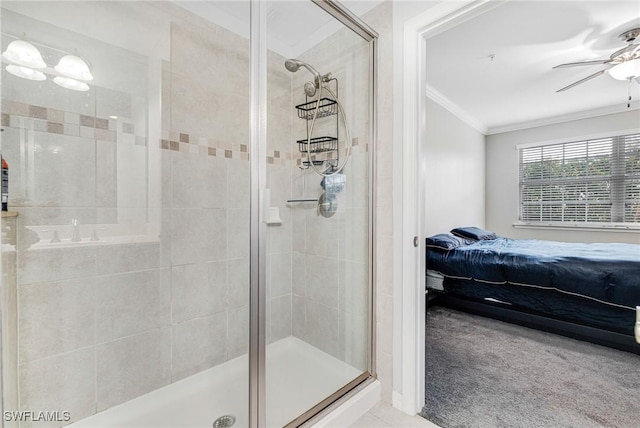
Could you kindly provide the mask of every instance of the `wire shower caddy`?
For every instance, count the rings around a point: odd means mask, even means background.
[[[310,166],[307,158],[307,154],[317,155],[326,152],[327,160],[317,160],[314,155],[312,161],[315,165],[321,165],[326,161],[330,166],[339,165],[339,145],[338,141],[339,137],[338,108],[337,101],[324,96],[319,100],[309,100],[309,97],[305,95],[305,103],[300,104],[295,106],[299,118],[307,121],[306,122],[307,137],[304,139],[297,140],[299,152],[303,153],[302,163],[302,167],[306,169]],[[316,120],[323,118],[335,116],[335,136],[328,135],[310,138],[310,128],[311,122],[316,114],[316,106],[317,108],[317,116]],[[334,82],[335,86],[335,93],[338,97],[338,78],[331,78],[326,83]]]

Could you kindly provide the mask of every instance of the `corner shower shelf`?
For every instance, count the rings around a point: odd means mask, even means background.
[[[336,101],[324,97],[320,99],[320,104],[318,108],[317,117],[320,118],[329,116],[337,114],[337,105]],[[296,108],[298,111],[298,118],[309,120],[313,119],[316,112],[316,107],[317,101],[312,101],[297,105]]]

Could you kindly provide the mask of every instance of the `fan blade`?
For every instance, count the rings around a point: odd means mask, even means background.
[[[567,90],[583,83],[594,78],[599,76],[603,74],[608,70],[606,69],[597,72],[580,80],[573,83],[556,91],[557,92],[561,92]]]
[[[552,67],[552,69],[569,67],[578,66],[590,65],[605,64],[611,61],[609,60],[611,59],[607,59],[603,60],[598,60],[579,62],[561,64],[556,66]]]

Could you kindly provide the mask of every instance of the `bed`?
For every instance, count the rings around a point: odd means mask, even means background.
[[[426,282],[430,295],[436,295],[443,304],[465,310],[610,346],[640,354],[640,337],[635,337],[634,328],[640,312],[640,245],[616,243],[601,243],[587,244],[505,238],[477,227],[464,227],[427,238]]]

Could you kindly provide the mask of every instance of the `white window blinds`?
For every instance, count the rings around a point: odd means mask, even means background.
[[[632,134],[591,140],[524,148],[519,149],[520,221],[549,223],[560,222],[617,223],[640,223],[640,134]]]

